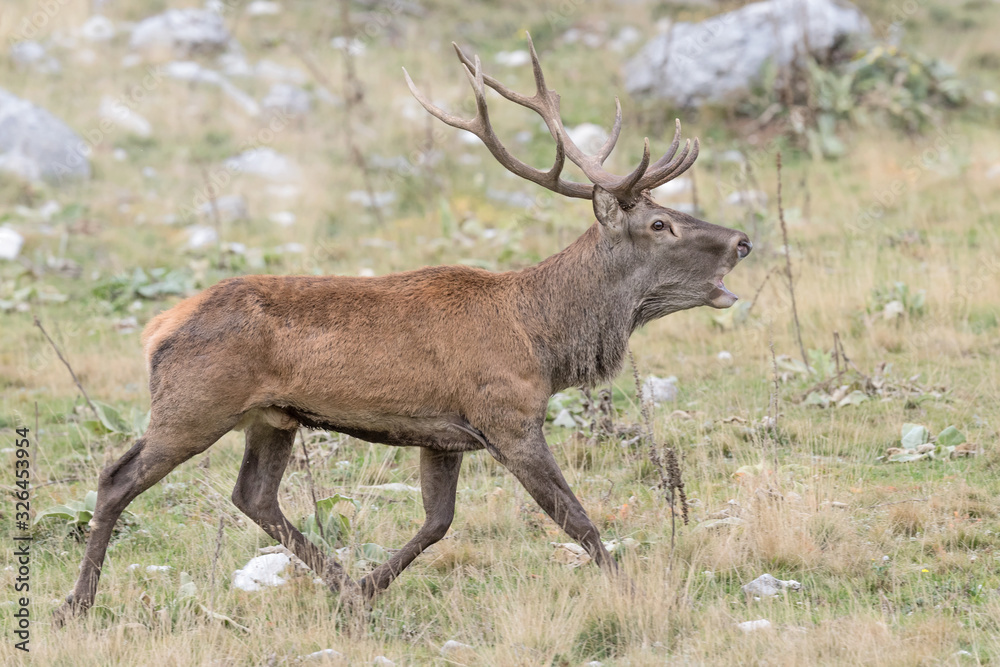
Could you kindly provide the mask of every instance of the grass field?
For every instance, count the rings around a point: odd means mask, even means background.
[[[814,159],[787,139],[746,131],[746,120],[716,111],[682,115],[686,136],[700,136],[706,149],[694,170],[701,218],[750,232],[756,249],[726,281],[753,309],[684,311],[650,324],[631,338],[640,373],[678,377],[679,398],[652,411],[655,440],[680,455],[692,523],[675,527],[645,446],[550,424],[548,441],[572,487],[616,553],[638,592],[627,596],[592,564],[571,568],[555,559],[553,544],[568,541],[509,474],[483,451],[465,457],[456,520],[448,537],[416,560],[353,631],[333,598],[307,574],[252,594],[231,587],[230,575],[272,541],[228,501],[243,452],[241,434],[229,434],[134,501],[113,540],[90,616],[56,631],[49,618],[75,581],[87,529],[50,518],[35,526],[31,570],[32,654],[15,651],[11,612],[0,619],[3,664],[74,665],[284,665],[328,647],[361,666],[382,655],[399,665],[762,664],[996,664],[1000,659],[1000,172],[1000,118],[981,93],[1000,87],[1000,3],[933,0],[892,5],[859,1],[877,27],[902,17],[907,30],[902,43],[954,65],[976,101],[921,133],[906,133],[876,119],[842,128],[847,154],[836,160]],[[468,111],[472,97],[447,42],[459,36],[510,84],[529,91],[530,69],[495,66],[496,52],[521,49],[528,29],[541,53],[550,86],[562,92],[565,124],[609,123],[619,93],[627,121],[610,167],[624,172],[639,158],[644,132],[660,148],[676,111],[627,99],[619,70],[627,55],[561,38],[570,27],[612,36],[630,24],[652,37],[658,17],[701,18],[709,12],[697,3],[465,3],[431,0],[419,18],[389,2],[358,22],[378,26],[355,61],[364,92],[349,133],[372,169],[372,190],[396,194],[379,218],[347,194],[367,187],[350,154],[344,105],[317,95],[310,113],[276,123],[249,116],[214,86],[157,78],[134,103],[155,129],[145,140],[115,128],[94,144],[92,182],[55,190],[0,179],[0,218],[27,238],[20,262],[0,262],[0,418],[4,431],[2,533],[14,534],[14,428],[30,427],[35,450],[33,511],[84,499],[103,467],[125,452],[149,401],[139,335],[142,325],[187,293],[243,273],[383,274],[432,264],[469,263],[500,271],[525,267],[565,247],[593,221],[589,203],[555,199],[505,173],[484,151],[423,113],[404,87],[401,64],[434,99]],[[360,501],[338,546],[399,548],[424,519],[419,494],[360,488],[387,483],[419,484],[417,452],[306,431],[312,483],[298,446],[279,498],[294,522],[313,512],[312,496],[346,495]],[[82,134],[98,126],[101,98],[128,95],[147,73],[145,64],[124,68],[128,36],[58,49],[62,71],[39,76],[0,59],[1,86],[56,113]],[[255,18],[232,9],[227,21],[249,58],[301,69],[309,91],[343,94],[344,54],[328,45],[339,29],[338,7],[292,2],[276,17]],[[232,222],[194,213],[225,160],[256,141],[296,160],[301,176],[279,187],[248,175],[232,176],[215,194],[245,196],[249,218]],[[880,458],[899,443],[904,424],[922,424],[934,436],[953,424],[976,449],[976,455],[889,463]],[[551,142],[532,115],[494,100],[492,117],[510,146],[539,165],[551,159]],[[801,335],[814,372],[803,372],[784,271],[774,155],[784,156],[783,194]],[[116,409],[103,433],[32,316],[39,317],[92,399]],[[630,367],[612,385],[617,424],[640,422]],[[66,3],[47,19],[39,38],[70,33],[87,19],[85,3]],[[740,587],[765,572],[803,586],[763,601],[748,598]],[[0,41],[6,45],[38,4],[14,0],[0,9]],[[166,2],[130,0],[106,8],[114,22],[135,21],[165,8]],[[4,609],[14,610],[16,570],[6,536],[0,576]],[[221,243],[190,250],[186,227],[193,223],[217,229]],[[755,186],[770,196],[759,210],[724,202],[733,192]],[[835,381],[834,332],[853,365]],[[269,84],[251,78],[237,83],[259,100]],[[744,633],[738,622],[770,620],[771,628]],[[745,165],[719,159],[731,148],[745,151]],[[858,391],[843,407],[813,405]],[[440,648],[451,639],[469,645],[443,656]],[[51,199],[59,205],[47,221],[37,212]],[[288,227],[271,220],[284,211],[296,215]]]

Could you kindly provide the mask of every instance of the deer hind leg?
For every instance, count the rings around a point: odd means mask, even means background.
[[[228,430],[231,425],[200,436],[189,429],[183,430],[153,422],[145,434],[121,457],[103,470],[99,477],[97,502],[84,557],[75,587],[62,606],[54,612],[56,626],[60,626],[68,619],[84,612],[92,606],[96,592],[109,541],[118,518],[128,505],[138,496],[183,462],[211,446]]]
[[[360,582],[363,595],[369,599],[388,587],[397,576],[424,550],[444,537],[453,521],[457,484],[463,453],[443,452],[426,449],[421,449],[420,468],[421,489],[426,517],[425,522],[416,535],[387,562],[378,567]]]
[[[277,428],[263,420],[256,420],[245,427],[246,449],[232,497],[234,504],[273,538],[290,550],[319,575],[334,592],[348,588],[353,589],[355,585],[339,563],[332,557],[328,557],[291,524],[280,509],[277,495],[280,483],[289,458],[295,437],[295,430]]]

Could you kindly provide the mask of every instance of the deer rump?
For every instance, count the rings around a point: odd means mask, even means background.
[[[532,358],[530,340],[501,305],[506,302],[503,275],[465,267],[436,267],[375,278],[285,276],[250,276],[225,280],[154,318],[143,333],[153,409],[176,410],[181,402],[215,411],[220,423],[234,423],[232,430],[241,430],[258,419],[277,429],[296,429],[299,425],[339,432],[371,442],[397,446],[419,446],[454,452],[486,449],[499,454],[467,417],[470,407],[481,403],[490,384],[505,383],[511,355],[525,362]],[[507,353],[502,364],[498,364],[500,350]],[[181,387],[173,379],[185,378]]]

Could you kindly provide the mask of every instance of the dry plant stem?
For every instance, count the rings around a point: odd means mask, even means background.
[[[314,512],[315,522],[321,537],[325,540],[324,527],[320,519],[318,509],[318,500],[313,479],[311,472],[311,467],[308,450],[302,429],[300,428],[297,432],[301,442],[306,466],[307,480],[314,507]]]
[[[751,301],[746,314],[749,317],[770,277],[778,270],[778,267],[772,267],[765,276],[755,293],[753,298]]]
[[[776,436],[778,426],[779,396],[778,371],[774,347],[773,338],[769,330],[769,344],[772,360],[773,382],[772,395],[769,402],[771,410],[771,423],[770,428],[765,429],[766,436],[770,441],[772,446],[773,462],[775,477],[777,480],[778,462],[778,446]]]
[[[881,507],[903,504],[913,502],[928,502],[931,498],[913,498],[915,499],[910,499],[899,501],[888,502],[875,504],[868,507],[868,509],[873,509]]]
[[[355,128],[355,115],[358,107],[363,103],[364,91],[362,84],[357,76],[353,53],[350,48],[350,42],[354,33],[350,15],[350,0],[340,0],[340,10],[342,30],[346,42],[343,49],[344,63],[345,136],[347,140],[349,151],[356,166],[361,171],[364,187],[368,196],[370,208],[374,214],[379,225],[383,226],[385,221],[380,208],[376,200],[370,171],[363,153],[357,143]]]
[[[665,451],[666,465],[661,457],[653,436],[652,421],[648,406],[643,398],[639,372],[630,347],[627,354],[631,365],[645,431],[644,439],[647,443],[649,458],[659,476],[659,486],[663,491],[670,507],[671,523],[671,561],[673,557],[676,530],[675,521],[675,498],[678,494],[682,505],[682,517],[686,526],[688,522],[688,514],[683,483],[675,451],[671,447]]]
[[[780,224],[782,231],[786,264],[786,274],[791,301],[797,340],[804,364],[808,370],[809,364],[802,338],[794,290],[794,281],[790,256],[790,250],[782,200],[782,181],[781,177],[782,165],[782,157],[780,151],[776,155],[777,175],[777,200]]]
[[[222,223],[216,200],[214,188],[210,180],[208,171],[204,165],[201,165],[201,172],[205,189],[206,198],[208,199],[214,227],[216,232],[216,248],[218,256],[217,264],[219,268],[224,268],[222,249]]]
[[[350,52],[349,45],[345,45],[344,51],[345,65],[345,83],[344,87],[345,113],[345,135],[348,151],[355,165],[361,172],[364,186],[372,210],[379,224],[384,224],[384,219],[381,209],[376,205],[375,196],[371,173],[363,154],[355,141],[354,124],[353,120],[356,108],[363,102],[363,89],[356,75],[353,56]],[[337,88],[299,44],[297,38],[291,37],[288,41],[293,52],[319,83],[331,92]],[[344,25],[343,36],[349,40],[353,33],[350,23],[349,2],[341,2],[341,17]]]
[[[214,612],[215,588],[215,583],[217,567],[217,563],[220,556],[224,535],[224,516],[220,516],[218,529],[216,539],[216,547],[213,557],[210,578],[210,599],[209,610]]]
[[[62,354],[57,345],[49,335],[42,325],[37,315],[34,318],[34,325],[38,327],[50,344],[62,362],[70,373],[74,382],[88,405],[94,414],[96,418],[100,419],[98,411],[90,399],[71,366]]]

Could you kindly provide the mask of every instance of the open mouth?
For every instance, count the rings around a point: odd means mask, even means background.
[[[709,304],[714,307],[719,308],[727,308],[731,306],[737,301],[739,297],[733,293],[724,285],[723,278],[721,276],[716,279],[713,289],[709,295]]]

